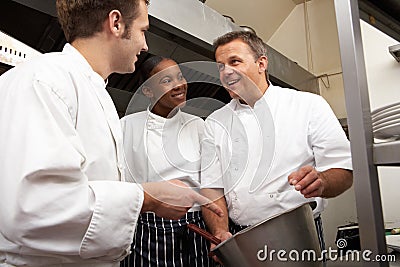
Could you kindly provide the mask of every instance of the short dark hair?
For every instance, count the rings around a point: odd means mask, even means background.
[[[224,45],[233,41],[237,39],[239,39],[246,43],[250,48],[253,53],[255,60],[262,56],[266,56],[267,54],[267,50],[265,45],[261,38],[260,38],[255,34],[249,31],[234,31],[225,34],[216,39],[213,44],[214,50],[214,51],[220,46]]]
[[[139,5],[140,1],[144,1],[148,6],[150,1],[150,0],[57,0],[56,2],[58,17],[60,23],[65,35],[67,42],[72,42],[78,38],[84,38],[93,36],[96,33],[101,32],[104,20],[108,17],[109,12],[113,10],[119,10],[123,16],[124,21],[126,25],[125,31],[129,31],[129,27],[133,20],[139,16]]]
[[[149,79],[152,75],[153,74],[151,74],[153,70],[161,61],[165,60],[169,60],[170,59],[162,56],[156,55],[154,56],[152,56],[144,61],[141,65],[140,68],[140,74],[141,84],[142,84]]]

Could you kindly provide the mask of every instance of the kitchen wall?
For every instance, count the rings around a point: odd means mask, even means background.
[[[313,0],[306,3],[308,5],[300,4],[295,7],[291,13],[272,36],[269,40],[265,40],[269,45],[317,76],[323,76],[319,79],[320,87],[320,93],[329,103],[338,118],[347,118],[344,97],[343,81],[341,71],[341,63],[335,14],[333,0]],[[326,245],[336,249],[335,240],[338,226],[357,221],[354,190],[352,188],[336,198],[329,200],[328,206],[325,210],[322,216],[323,220]]]
[[[363,21],[361,21],[361,28],[365,61],[368,85],[371,110],[393,103],[400,102],[400,63],[395,60],[388,51],[388,47],[400,43]],[[400,212],[398,206],[400,199],[397,186],[400,184],[400,167],[378,167],[379,176],[385,223],[389,226],[393,224],[400,228]]]
[[[269,40],[265,40],[269,45],[317,76],[323,76],[319,79],[320,87],[320,93],[329,103],[338,118],[347,118],[344,99],[343,82],[341,72],[341,65],[337,31],[333,0],[316,0],[297,5],[291,13],[275,32]]]
[[[223,15],[226,15],[232,17],[237,25],[244,25],[252,27],[265,42],[269,40],[276,30],[289,15],[296,6],[295,2],[292,0],[253,0],[249,1],[237,0],[207,0],[205,4]]]

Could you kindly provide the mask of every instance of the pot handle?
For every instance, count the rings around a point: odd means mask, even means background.
[[[221,243],[221,240],[213,235],[207,231],[201,228],[194,224],[188,224],[187,227],[188,228],[198,234],[202,236],[209,241],[214,244],[217,245]]]

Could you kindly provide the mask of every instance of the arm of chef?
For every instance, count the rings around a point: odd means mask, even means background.
[[[23,94],[17,97],[17,101],[8,107],[10,111],[9,121],[12,126],[2,132],[1,140],[2,154],[7,156],[2,159],[0,170],[0,233],[12,244],[19,246],[17,253],[22,253],[40,256],[51,255],[66,258],[70,256],[86,258],[97,258],[114,261],[124,255],[132,240],[135,225],[142,206],[143,194],[141,186],[136,184],[113,181],[90,181],[81,168],[86,156],[75,127],[73,116],[77,105],[53,86],[37,81]],[[20,102],[22,98],[29,100]],[[18,86],[30,86],[24,84]]]
[[[304,166],[291,174],[288,178],[290,183],[295,185],[296,190],[298,190],[306,197],[324,197],[328,198],[337,196],[351,187],[353,182],[350,144],[338,120],[327,102],[322,97],[314,95],[308,95],[314,98],[311,113],[312,114],[309,127],[309,132],[310,140],[315,158],[316,170],[311,166]]]
[[[201,143],[201,194],[212,200],[216,205],[222,209],[224,216],[220,217],[203,208],[202,211],[204,219],[210,232],[219,238],[224,240],[230,237],[228,226],[228,213],[227,206],[224,195],[223,174],[223,170],[221,162],[221,146],[216,141],[215,132],[219,130],[225,132],[224,129],[218,129],[223,126],[211,117],[206,120],[206,121],[203,133],[203,139]]]

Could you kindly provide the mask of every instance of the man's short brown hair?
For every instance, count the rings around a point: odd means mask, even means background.
[[[247,31],[234,31],[225,34],[216,39],[213,44],[214,50],[215,51],[219,46],[224,45],[233,41],[237,39],[239,39],[246,43],[250,48],[253,53],[255,60],[262,56],[266,56],[267,51],[265,46],[261,38],[260,38],[255,34],[251,32]]]
[[[150,0],[57,0],[56,3],[59,21],[64,32],[67,41],[72,42],[78,38],[84,38],[93,36],[96,33],[101,32],[104,22],[112,10],[119,10],[122,14],[125,25],[125,31],[128,31],[132,21],[139,16],[139,5],[140,1],[145,1],[146,5],[148,5]]]

